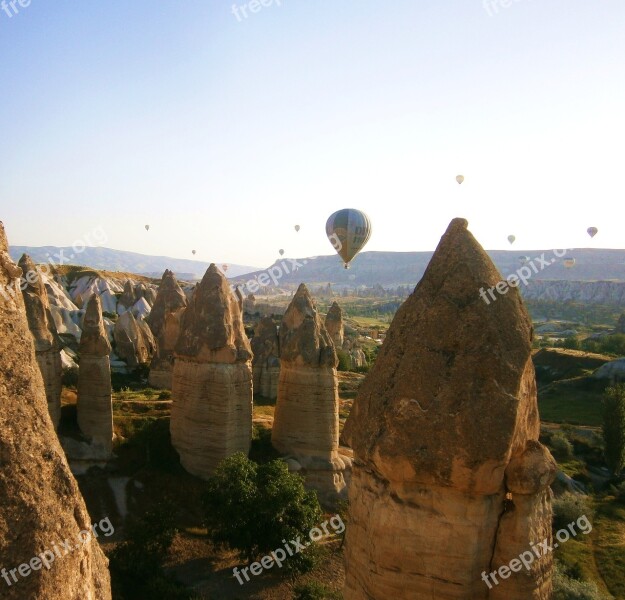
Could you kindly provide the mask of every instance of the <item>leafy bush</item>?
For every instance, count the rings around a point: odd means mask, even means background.
[[[284,546],[285,542],[302,538],[303,543],[308,540],[309,531],[321,522],[322,512],[315,493],[306,491],[301,476],[289,472],[286,463],[278,459],[259,466],[250,460],[241,452],[226,459],[221,463],[213,477],[208,481],[203,500],[205,520],[209,535],[214,542],[225,544],[238,551],[243,558],[250,561]],[[296,554],[284,563],[285,570],[303,573],[313,567],[318,557],[312,543],[305,552]]]
[[[568,492],[553,500],[553,529],[556,531],[566,528],[568,524],[578,520],[580,516],[585,516],[591,521],[594,514],[594,510],[590,503],[588,497]]]
[[[574,579],[563,572],[560,568],[556,568],[556,570],[553,582],[554,587],[552,600],[606,600],[606,597],[600,593],[596,585],[591,582],[584,582]]]
[[[563,461],[569,460],[573,458],[574,452],[573,445],[563,432],[556,432],[551,438],[550,445],[556,458]]]
[[[340,594],[333,592],[326,586],[318,582],[312,582],[301,584],[295,587],[293,600],[340,600]]]
[[[605,446],[604,452],[607,465],[614,475],[618,477],[625,467],[625,384],[618,384],[613,387],[607,388],[605,393],[604,402],[604,420],[602,429]]]
[[[351,371],[351,358],[348,353],[342,350],[337,350],[338,364],[337,371]]]
[[[129,518],[126,527],[126,540],[118,545],[109,555],[114,598],[122,600],[133,600],[137,598],[167,598],[173,600],[188,600],[191,596],[190,592],[182,585],[166,574],[163,569],[163,564],[176,532],[174,524],[175,504],[168,502],[163,503],[144,513],[141,517]]]
[[[69,368],[63,369],[62,376],[62,385],[66,387],[70,387],[75,388],[78,383],[79,373],[79,369],[76,367]]]

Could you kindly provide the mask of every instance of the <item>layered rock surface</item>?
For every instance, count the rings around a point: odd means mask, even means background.
[[[156,340],[157,348],[150,367],[149,382],[152,387],[171,389],[175,346],[178,339],[182,315],[188,303],[186,295],[180,287],[172,271],[166,270],[163,276],[153,308],[147,320]]]
[[[325,322],[325,326],[337,350],[341,350],[343,348],[344,338],[344,332],[343,313],[341,308],[337,302],[333,302],[326,316]]]
[[[113,333],[116,345],[116,353],[121,359],[125,361],[130,368],[135,368],[149,363],[156,352],[156,342],[152,333],[149,327],[143,318],[136,319],[132,311],[125,311],[118,319],[115,325]]]
[[[93,294],[87,305],[80,344],[80,359],[77,408],[78,424],[83,434],[91,441],[91,445],[102,449],[103,456],[108,456],[112,453],[113,427],[112,392],[109,355],[111,348],[104,326],[102,315],[102,309],[99,296]]]
[[[237,452],[248,453],[251,444],[253,391],[252,387],[251,348],[245,333],[238,299],[234,296],[225,277],[215,265],[211,264],[202,281],[197,287],[182,317],[179,337],[176,345],[173,378],[171,424],[172,443],[180,455],[181,464],[189,473],[204,478],[210,477],[221,460]]]
[[[28,324],[34,340],[36,361],[42,374],[49,412],[55,429],[57,429],[61,415],[62,370],[61,349],[55,324],[42,275],[37,267],[28,255],[23,255],[19,262],[19,266],[22,270],[22,291]]]
[[[530,572],[518,573],[489,586],[482,578],[530,548],[532,543],[551,538],[551,485],[557,468],[549,452],[538,442],[539,421],[534,370],[531,359],[532,325],[516,288],[487,305],[479,297],[479,289],[494,286],[502,279],[492,262],[467,229],[467,221],[456,218],[445,233],[420,284],[397,313],[376,362],[362,386],[344,430],[344,440],[353,447],[355,463],[350,492],[350,526],[347,531],[345,599],[467,599],[546,600],[551,597],[552,555],[533,562]]]
[[[35,356],[31,334],[28,328],[23,300],[17,293],[10,301],[0,300],[0,406],[0,497],[2,501],[0,513],[0,565],[6,569],[11,586],[1,579],[2,598],[6,600],[47,599],[70,600],[89,598],[96,600],[110,600],[111,595],[107,561],[96,540],[81,544],[79,533],[91,527],[90,519],[76,482],[72,476],[49,417],[43,383]],[[53,563],[50,569],[41,568],[23,576],[15,570],[15,580],[9,572],[56,545],[66,539],[74,546],[73,550]],[[0,222],[0,286],[14,286],[22,271],[8,258],[4,228]]]
[[[270,317],[265,317],[258,324],[255,329],[251,344],[253,355],[253,372],[254,392],[268,399],[276,399],[278,394],[278,384],[280,371],[278,327]]]
[[[338,378],[336,369],[338,361],[334,346],[306,286],[301,284],[283,318],[280,329],[280,372],[277,401],[272,432],[272,444],[280,452],[296,459],[303,469],[307,485],[317,490],[321,501],[330,505],[346,492],[346,474],[349,470],[350,462],[348,458],[339,455]]]

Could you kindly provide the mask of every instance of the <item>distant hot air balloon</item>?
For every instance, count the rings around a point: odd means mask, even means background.
[[[150,225],[146,224],[145,227],[146,231],[149,231],[150,227]]]
[[[228,271],[229,267],[229,265],[228,264],[224,264],[223,263],[222,268],[225,274]]]
[[[279,252],[280,255],[283,256],[285,252],[285,250],[284,249],[280,249]]]
[[[587,229],[588,236],[589,235],[592,239],[598,232],[598,228],[594,227],[591,227]]]
[[[571,268],[575,266],[576,262],[577,261],[573,258],[569,258],[564,260],[564,266],[567,268]]]
[[[370,218],[364,213],[356,209],[343,209],[336,212],[330,216],[326,224],[326,233],[331,243],[341,258],[343,259],[345,268],[349,268],[349,264],[367,243],[371,235],[372,228]]]
[[[456,178],[456,180],[458,184],[462,184],[464,180],[464,176],[462,175],[458,175]]]
[[[523,265],[527,264],[530,260],[530,257],[528,256],[521,256],[520,255],[519,260]]]
[[[507,239],[508,239],[509,243],[512,244],[515,242],[516,238],[514,235],[509,235]]]
[[[298,232],[300,231],[300,225],[295,225],[295,231]]]
[[[192,254],[195,255],[196,255],[196,250],[192,250]]]

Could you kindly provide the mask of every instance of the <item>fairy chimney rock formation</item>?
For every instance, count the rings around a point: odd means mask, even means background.
[[[265,317],[258,324],[255,329],[251,344],[253,355],[253,372],[254,392],[265,398],[276,399],[278,392],[278,383],[280,370],[278,329],[271,317]]]
[[[493,263],[468,230],[465,219],[452,220],[416,290],[398,310],[374,367],[362,385],[344,431],[344,439],[354,449],[354,467],[350,490],[350,526],[347,531],[345,600],[408,598],[438,599],[545,600],[551,598],[552,554],[532,562],[530,569],[512,573],[505,579],[489,575],[544,539],[551,540],[551,493],[549,488],[557,468],[549,452],[539,442],[539,421],[535,377],[531,356],[532,326],[517,289],[511,288],[488,303],[479,294],[502,280]]]
[[[91,529],[91,522],[77,484],[70,471],[49,416],[42,377],[36,359],[18,279],[22,271],[10,260],[3,226],[0,222],[0,289],[18,289],[9,299],[0,298],[0,401],[0,496],[3,500],[0,515],[0,564],[5,567],[8,580],[0,580],[3,600],[58,598],[62,600],[89,598],[96,600],[110,600],[111,594],[107,561],[95,537],[86,543],[79,543],[81,532]],[[16,568],[38,556],[56,542],[65,538],[76,541],[74,549],[60,560],[50,561],[51,568],[30,569],[26,576]]]
[[[142,318],[136,319],[131,310],[122,314],[118,319],[113,330],[113,334],[116,346],[116,352],[117,356],[126,362],[129,367],[135,368],[141,365],[148,364],[152,358],[156,350],[156,342],[150,329]]]
[[[173,374],[171,425],[172,443],[180,455],[181,464],[190,473],[202,478],[209,478],[222,460],[238,452],[248,453],[251,443],[253,394],[252,387],[251,348],[245,332],[238,300],[232,292],[225,277],[215,265],[211,264],[202,281],[198,286],[182,316],[180,332],[176,346]]]
[[[101,447],[105,456],[110,455],[112,451],[113,429],[112,392],[109,355],[111,348],[103,323],[101,302],[98,294],[93,294],[88,302],[83,323],[83,329],[79,349],[80,355],[77,410],[79,428],[86,437],[90,439],[93,446]]]
[[[280,328],[280,371],[276,409],[272,433],[272,444],[279,452],[292,457],[301,465],[308,486],[317,490],[320,500],[329,506],[346,493],[346,474],[349,475],[350,460],[339,454],[339,434],[337,358],[336,351],[315,304],[306,286],[301,284],[283,318]]]
[[[163,275],[155,302],[147,321],[156,340],[157,349],[150,366],[149,383],[152,387],[172,390],[172,381],[174,350],[179,334],[182,315],[187,305],[187,297],[179,285],[172,271],[166,270]]]
[[[62,370],[61,349],[54,320],[51,311],[47,292],[41,273],[30,257],[24,253],[19,262],[19,266],[22,270],[22,291],[28,324],[34,340],[36,361],[42,374],[49,412],[54,426],[57,429],[61,414]]]
[[[344,342],[344,332],[343,313],[341,308],[337,302],[333,302],[326,316],[325,322],[325,326],[337,350],[341,350]]]

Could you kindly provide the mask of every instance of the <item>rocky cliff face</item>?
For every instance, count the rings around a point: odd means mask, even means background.
[[[253,355],[253,372],[254,392],[267,399],[276,399],[278,392],[278,383],[280,370],[278,329],[271,317],[265,317],[257,324],[251,343]]]
[[[23,255],[19,263],[23,273],[22,280],[22,291],[29,328],[34,338],[36,359],[43,378],[49,412],[55,428],[59,425],[61,413],[62,367],[60,348],[56,327],[51,311],[47,293],[41,273],[28,255]]]
[[[344,328],[342,308],[335,301],[329,310],[325,320],[325,326],[337,350],[341,350],[343,348],[344,338]]]
[[[101,447],[104,456],[110,456],[112,451],[113,429],[112,393],[109,354],[111,349],[109,341],[104,328],[100,298],[96,295],[92,295],[87,305],[80,345],[80,366],[79,370],[77,410],[79,427],[83,434],[91,440],[93,446]]]
[[[203,478],[210,477],[221,460],[237,452],[249,453],[252,430],[252,352],[244,330],[238,299],[233,295],[226,279],[213,263],[208,269],[202,281],[197,287],[182,317],[179,339],[176,345],[173,378],[171,425],[172,443],[180,455],[181,463],[189,473]]]
[[[278,396],[272,433],[272,444],[280,452],[295,459],[301,466],[308,486],[317,490],[320,500],[329,505],[345,494],[350,464],[350,460],[339,455],[338,380],[336,368],[338,361],[334,346],[306,286],[302,283],[284,315],[280,329],[280,359],[281,365],[278,389]]]
[[[172,389],[172,378],[174,354],[174,350],[179,334],[182,315],[187,305],[187,298],[171,271],[166,270],[163,276],[153,308],[147,320],[157,342],[157,349],[150,367],[149,384],[154,387]]]
[[[107,561],[95,539],[81,544],[79,532],[91,529],[91,522],[77,485],[70,471],[49,417],[42,379],[35,357],[32,338],[28,328],[22,299],[18,293],[11,302],[0,300],[0,405],[0,496],[2,503],[0,514],[0,565],[7,570],[7,579],[0,579],[1,597],[7,600],[23,600],[28,597],[37,600],[74,600],[79,599],[110,600],[111,595]],[[35,564],[36,569],[23,576],[17,569],[46,550],[52,551],[55,544],[60,545],[66,539],[72,546],[72,551],[51,563],[50,569]],[[13,285],[22,272],[8,257],[4,228],[0,222],[0,286]]]
[[[484,251],[470,233],[465,220],[457,219],[450,224],[416,290],[398,311],[374,366],[361,388],[343,433],[354,450],[355,463],[350,493],[350,524],[346,540],[346,600],[399,598],[545,600],[551,597],[552,556],[536,561],[529,572],[517,573],[497,585],[482,579],[529,548],[535,540],[551,539],[550,484],[557,468],[549,452],[540,445],[535,377],[531,357],[532,325],[516,289],[487,306],[479,297],[479,288],[492,286],[502,279]]]
[[[625,304],[625,282],[605,281],[585,281],[547,280],[531,279],[528,284],[521,289],[524,299],[543,300],[561,302],[575,301],[594,304],[608,304],[621,305]]]
[[[126,311],[119,318],[114,328],[114,337],[116,344],[116,351],[118,356],[125,361],[130,368],[135,368],[140,365],[149,364],[156,351],[156,343],[150,329],[141,317],[138,321],[131,311]]]

